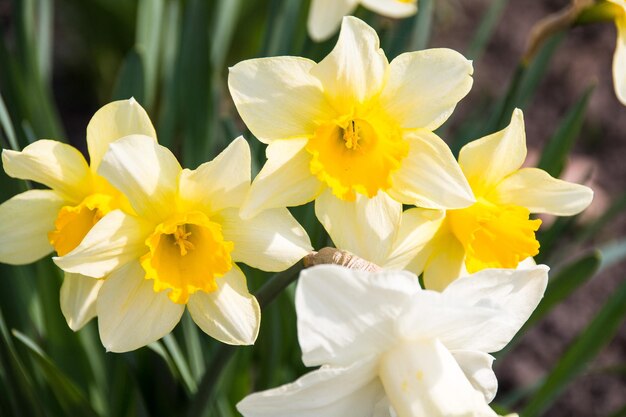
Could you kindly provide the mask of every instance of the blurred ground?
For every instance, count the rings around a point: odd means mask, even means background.
[[[574,174],[580,178],[592,167],[592,183],[596,196],[590,215],[604,209],[610,201],[623,195],[626,190],[626,109],[614,96],[611,67],[616,38],[616,29],[608,23],[576,28],[570,32],[551,63],[549,73],[525,112],[527,139],[530,147],[540,151],[557,126],[559,121],[590,84],[597,84],[590,102],[583,131],[570,161],[576,168]],[[622,263],[604,271],[570,297],[527,335],[513,353],[495,367],[500,383],[500,397],[512,388],[531,384],[551,369],[568,346],[596,313],[620,282],[626,279],[626,265]],[[546,0],[542,1],[510,0],[502,19],[483,57],[475,63],[475,83],[472,91],[456,111],[462,113],[468,111],[469,103],[485,95],[497,96],[505,90],[525,47],[528,34],[533,24],[544,16],[565,6],[567,0]],[[590,371],[571,386],[561,398],[545,415],[551,417],[606,417],[626,404],[626,326],[622,326],[617,337],[593,364]],[[451,47],[463,51],[489,1],[485,0],[446,1],[455,14],[444,15],[442,25],[436,24],[431,46]],[[600,242],[626,236],[626,214],[622,214],[595,239]]]

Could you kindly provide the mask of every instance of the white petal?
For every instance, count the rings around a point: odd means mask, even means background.
[[[39,140],[27,146],[20,152],[4,149],[2,153],[2,161],[5,172],[11,177],[34,181],[45,185],[59,192],[66,198],[79,203],[90,190],[91,176],[87,163],[81,153],[72,146],[53,140]]]
[[[616,20],[617,31],[618,33],[612,67],[615,93],[617,97],[622,104],[626,105],[626,18],[623,18]],[[626,10],[624,12],[626,15]]]
[[[153,291],[153,280],[145,280],[145,272],[139,263],[135,261],[114,272],[106,279],[99,293],[97,303],[97,311],[100,337],[104,347],[109,351],[116,352],[124,352],[137,349],[155,341],[170,333],[179,321],[184,310],[184,305],[176,304],[169,299],[165,291],[157,293]]]
[[[251,159],[249,145],[242,136],[232,142],[229,146],[214,159],[201,165],[195,170],[186,169],[182,171],[179,182],[179,196],[183,202],[191,207],[198,207],[201,211],[213,213],[226,208],[241,206],[250,186]]]
[[[255,136],[264,143],[269,143],[273,140],[312,136],[319,120],[326,120],[331,110],[322,91],[321,82],[309,73],[316,63],[307,59],[295,57],[273,57],[247,60],[239,63],[230,69],[228,81],[230,93],[239,113],[246,125]]]
[[[593,198],[593,191],[588,187],[554,178],[544,171],[537,168],[524,168],[503,179],[487,197],[491,201],[502,204],[510,204],[528,208],[531,213],[547,213],[562,216],[569,216],[577,214],[589,206]]]
[[[269,390],[250,395],[237,404],[238,411],[245,417],[340,417],[353,416],[358,417],[371,415],[375,405],[383,395],[382,388],[376,377],[376,363],[360,361],[348,367],[323,367],[318,370],[308,373],[293,383]]]
[[[248,195],[241,209],[241,217],[248,218],[254,216],[264,209],[294,206],[301,205],[313,200],[323,190],[323,185],[316,177],[312,175],[309,168],[311,156],[305,149],[307,139],[275,141],[268,146],[266,153],[268,160],[254,180]]]
[[[298,335],[305,365],[314,366],[323,364],[346,365],[366,356],[379,354],[396,341],[393,324],[402,311],[404,303],[421,290],[416,275],[403,271],[372,273],[353,270],[333,265],[322,265],[305,270],[301,273],[296,293],[296,307],[298,322]]]
[[[394,18],[402,18],[410,16],[417,12],[417,0],[413,1],[397,0],[360,0],[363,6],[381,15]]]
[[[329,188],[316,199],[315,206],[315,214],[328,233],[337,248],[350,252],[370,262],[381,265],[386,261],[400,223],[402,208],[402,204],[392,199],[385,192],[379,192],[376,197],[371,199],[358,193],[355,202],[339,200]]]
[[[222,231],[225,239],[234,242],[233,259],[237,262],[242,262],[260,270],[277,272],[287,269],[313,250],[307,233],[286,208],[264,210],[250,219],[242,219],[236,209],[227,209],[217,214],[213,219],[222,225]]]
[[[321,80],[326,95],[330,100],[334,108],[341,114],[350,114],[356,105],[364,103],[371,98],[379,94],[385,81],[387,69],[389,64],[379,44],[378,36],[375,30],[359,19],[348,16],[343,18],[340,34],[335,48],[316,66],[311,69],[311,73]]]
[[[33,262],[49,254],[53,249],[48,240],[48,233],[54,230],[54,224],[60,210],[67,202],[64,198],[54,191],[50,190],[30,190],[15,196],[0,205],[0,262],[13,265],[19,265]]]
[[[421,340],[405,343],[384,355],[380,364],[380,378],[391,403],[399,417],[426,416],[430,417],[471,416],[479,417],[488,416],[497,416],[485,402],[483,395],[473,388],[452,355],[439,340]]]
[[[414,208],[404,211],[402,214],[400,225],[390,253],[385,261],[381,266],[386,269],[404,269],[428,243],[432,241],[446,215],[444,211]]]
[[[465,250],[463,246],[449,230],[445,224],[440,229],[430,245],[428,249],[430,252],[424,266],[423,273],[424,286],[428,289],[438,291],[443,291],[449,284],[462,275],[465,269],[464,265],[465,257]],[[413,267],[408,268],[417,273]]]
[[[108,214],[96,223],[74,250],[62,257],[55,257],[54,262],[62,269],[67,272],[78,273],[92,277],[101,278],[130,261],[138,258],[148,252],[145,241],[151,231],[151,226],[140,218],[126,214],[118,209]]]
[[[492,368],[494,357],[486,353],[475,351],[457,350],[451,352],[455,359],[474,388],[483,394],[486,402],[489,403],[494,399],[497,392],[498,384],[497,378]]]
[[[60,302],[61,310],[69,326],[74,332],[80,329],[89,321],[96,316],[96,302],[99,291],[105,281],[84,276],[79,274],[65,273],[60,293]]]
[[[387,192],[395,199],[405,204],[410,204],[425,208],[442,209],[455,209],[467,207],[475,201],[472,191],[452,153],[443,140],[433,133],[422,129],[405,134],[410,145],[409,153],[403,161],[401,166],[392,176],[393,187]]]
[[[357,6],[359,0],[312,0],[308,15],[307,26],[308,32],[311,38],[318,42],[328,39],[339,29],[343,16],[351,14]]]
[[[123,137],[136,134],[148,136],[156,139],[156,133],[151,121],[145,110],[141,106],[133,97],[132,99],[115,101],[108,104],[99,109],[94,115],[90,121],[87,128],[87,143],[90,159],[90,165],[92,170],[96,171],[102,158],[108,149],[110,143]]]
[[[168,149],[156,143],[152,137],[133,134],[111,144],[101,163],[98,173],[104,177],[127,197],[137,214],[160,222],[175,210],[174,203],[176,199],[178,177],[182,169],[175,157]]]
[[[259,305],[255,297],[248,292],[245,276],[238,267],[234,266],[227,274],[217,280],[218,288],[215,292],[208,293],[201,291],[195,293],[189,298],[188,309],[193,319],[203,331],[221,342],[233,345],[252,345],[258,336],[261,314]]]
[[[440,126],[449,118],[457,104],[470,91],[473,81],[472,75],[473,67],[471,62],[454,50],[441,48],[405,53],[394,59],[390,65],[389,79],[383,91],[381,99],[384,107],[389,115],[398,121],[403,128],[423,128],[430,131],[434,130]]]
[[[502,179],[516,171],[522,166],[527,154],[523,114],[521,110],[515,109],[510,123],[505,129],[469,143],[462,148],[459,154],[459,164],[477,196],[483,196],[499,183]]]

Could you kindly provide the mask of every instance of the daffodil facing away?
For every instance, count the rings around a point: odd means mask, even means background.
[[[613,60],[613,75],[615,92],[619,100],[622,104],[626,105],[626,0],[609,0],[614,6],[615,23],[617,28],[617,36],[616,47]]]
[[[570,216],[579,213],[591,203],[593,192],[587,187],[553,178],[546,172],[537,168],[522,168],[527,152],[523,115],[521,110],[515,109],[511,122],[504,130],[471,142],[462,148],[459,155],[459,163],[472,188],[477,202],[468,208],[447,211],[439,231],[407,268],[418,273],[424,271],[424,285],[430,289],[441,290],[461,274],[476,272],[486,268],[516,268],[524,259],[538,255],[539,247],[535,234],[542,220],[529,218],[531,213],[545,213],[561,216]]]
[[[223,342],[231,344],[252,344],[256,338],[260,319],[260,310],[257,301],[248,291],[245,277],[235,262],[242,262],[265,271],[278,271],[288,268],[310,251],[310,242],[305,232],[285,208],[264,210],[246,221],[239,216],[239,208],[250,186],[250,152],[246,140],[239,138],[213,160],[193,170],[182,169],[173,154],[150,138],[142,135],[131,135],[114,142],[100,164],[98,172],[127,197],[136,215],[117,210],[111,211],[97,223],[74,250],[54,261],[64,270],[98,278],[108,276],[101,288],[96,307],[102,344],[109,350],[119,352],[132,350],[157,340],[171,331],[187,306],[193,319],[206,333]]]
[[[457,280],[441,293],[420,289],[416,275],[406,272],[386,272],[372,273],[325,265],[302,271],[296,294],[298,336],[305,366],[322,366],[293,383],[271,390],[250,395],[238,404],[237,409],[246,417],[291,417],[295,416],[356,417],[439,417],[460,416],[493,417],[498,416],[487,404],[496,396],[497,380],[491,368],[493,358],[489,353],[502,349],[528,318],[542,297],[547,283],[547,266],[537,266],[527,270],[487,270]]]
[[[316,41],[322,41],[327,39],[333,35],[339,27],[343,16],[349,15],[353,13],[359,4],[374,12],[387,17],[396,18],[404,18],[412,15],[417,12],[417,0],[312,0],[308,16],[307,27],[309,35]]]
[[[385,192],[398,202],[432,208],[463,208],[474,202],[470,188],[452,154],[444,142],[432,132],[449,117],[459,100],[467,94],[472,84],[472,64],[457,52],[447,49],[433,49],[403,54],[389,63],[379,45],[377,33],[361,20],[345,16],[337,44],[331,53],[318,64],[304,58],[292,57],[259,58],[241,62],[230,69],[229,87],[236,106],[245,123],[258,139],[268,144],[267,153],[268,160],[254,181],[242,211],[244,218],[266,208],[301,205],[313,200],[324,193],[340,200],[354,202],[359,194],[371,198]],[[329,212],[318,199],[316,211],[323,214]]]
[[[11,177],[34,181],[50,188],[32,190],[19,194],[0,205],[0,262],[11,264],[25,264],[33,262],[54,251],[61,256],[67,254],[77,246],[92,227],[107,213],[116,209],[132,211],[124,197],[96,172],[105,152],[112,141],[131,134],[143,134],[156,139],[155,131],[146,111],[133,99],[108,103],[95,113],[87,128],[87,143],[90,160],[90,165],[78,150],[69,145],[54,140],[39,140],[26,147],[20,152],[3,149],[2,158],[4,170]],[[61,308],[69,326],[75,331],[95,316],[95,300],[103,281],[66,272],[61,291]]]

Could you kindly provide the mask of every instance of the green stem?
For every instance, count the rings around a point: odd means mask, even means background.
[[[237,350],[235,346],[220,344],[217,348],[215,353],[203,377],[199,384],[198,389],[193,399],[187,414],[190,417],[199,417],[205,414],[205,410],[213,403],[215,396],[214,390],[217,385],[222,372],[231,360],[233,355]],[[286,288],[297,279],[299,273],[303,268],[303,263],[300,261],[288,269],[274,275],[259,289],[255,295],[262,310],[266,307]]]

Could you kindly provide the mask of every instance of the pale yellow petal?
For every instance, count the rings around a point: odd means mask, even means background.
[[[108,276],[99,292],[97,303],[97,312],[100,337],[103,345],[109,352],[125,352],[135,350],[159,339],[171,332],[179,321],[184,311],[184,305],[173,303],[168,297],[166,292],[153,292],[153,280],[145,280],[145,272],[138,262],[132,262]]]
[[[589,206],[593,198],[593,191],[585,186],[560,180],[552,177],[546,172],[537,168],[523,168],[504,179],[487,197],[491,201],[501,204],[509,204],[528,208],[531,213],[547,213],[562,216],[571,216],[579,213]]]
[[[402,18],[414,15],[417,11],[417,0],[361,0],[361,4],[365,7],[381,15],[393,18]]]
[[[316,63],[305,58],[293,57],[271,57],[254,59],[243,61],[230,68],[228,81],[230,93],[240,115],[248,128],[261,142],[268,143],[274,140],[312,136],[317,126],[317,121],[329,119],[327,115],[331,112],[323,93],[321,82],[309,73]]]
[[[321,80],[325,92],[334,108],[342,114],[349,114],[357,104],[364,103],[380,93],[385,81],[388,65],[388,61],[379,45],[379,39],[375,30],[359,19],[348,16],[343,18],[340,34],[336,45],[332,52],[310,71],[311,73]]]
[[[323,190],[323,185],[310,171],[311,156],[305,149],[307,142],[306,138],[298,140],[277,141],[269,145],[266,152],[268,160],[252,183],[249,193],[241,209],[242,217],[247,218],[251,217],[266,209],[301,205],[313,200]]]
[[[218,290],[210,293],[200,291],[193,294],[190,299],[188,305],[189,312],[196,323],[205,333],[222,342],[233,345],[252,345],[258,336],[261,314],[259,305],[255,297],[249,293],[244,274],[236,265],[232,270],[223,277],[217,279]]]
[[[527,150],[523,114],[521,110],[515,109],[510,123],[505,129],[469,143],[462,148],[459,155],[459,163],[476,196],[484,196],[504,178],[519,169],[526,158]]]
[[[90,230],[77,247],[65,256],[54,258],[54,262],[62,269],[67,272],[78,273],[97,278],[102,278],[116,269],[135,259],[137,259],[149,251],[145,241],[154,226],[140,218],[126,214],[120,210],[115,210],[106,215]]]
[[[127,197],[136,213],[142,217],[146,217],[158,223],[176,211],[175,205],[178,185],[178,176],[182,170],[175,156],[166,148],[160,145],[151,137],[140,135],[130,135],[111,144],[100,165],[98,173],[104,177]]]
[[[65,273],[63,282],[60,293],[60,302],[61,310],[69,326],[74,332],[80,329],[87,323],[96,316],[96,302],[98,294],[104,280],[84,276],[79,274]]]
[[[343,17],[352,13],[360,0],[312,0],[308,15],[307,26],[308,32],[311,38],[318,42],[328,39],[339,29]]]
[[[315,200],[315,213],[338,249],[350,252],[370,262],[381,265],[386,261],[396,235],[400,222],[402,210],[402,204],[392,199],[385,192],[379,192],[377,196],[371,199],[358,193],[355,201],[345,201],[339,199],[328,189]]]
[[[470,187],[452,153],[444,141],[435,134],[423,129],[405,134],[410,146],[409,153],[398,170],[392,174],[392,188],[387,191],[391,196],[402,203],[414,205],[425,208],[440,209],[448,209],[463,208],[472,204],[475,200]]]
[[[95,172],[99,165],[110,144],[116,140],[129,135],[138,134],[148,136],[157,139],[155,130],[149,117],[146,112],[138,102],[133,98],[126,100],[121,100],[112,102],[104,106],[97,111],[91,119],[87,128],[87,143],[90,159],[90,163],[91,169]]]
[[[53,190],[30,190],[15,196],[0,205],[0,262],[15,265],[27,264],[35,261],[49,254],[53,249],[48,239],[48,232],[54,230],[54,223],[60,209],[68,203],[65,199]]]
[[[204,212],[213,213],[228,208],[241,206],[250,187],[251,165],[251,159],[249,145],[243,137],[238,137],[229,146],[214,159],[201,165],[195,170],[184,169],[181,174],[179,182],[179,198],[191,209],[198,209]]]
[[[91,182],[91,175],[87,163],[81,153],[72,146],[53,140],[39,140],[27,146],[20,152],[4,149],[2,153],[2,161],[5,172],[11,177],[34,181],[45,185],[57,191],[71,201],[80,202],[90,190]]]
[[[449,230],[446,225],[443,225],[432,244],[430,255],[424,267],[423,276],[424,285],[426,289],[438,291],[442,291],[452,282],[460,276],[465,273],[464,260],[465,262],[465,251],[462,245]]]
[[[613,64],[612,68],[613,72],[614,89],[617,97],[622,104],[626,105],[626,8],[623,4],[620,6],[624,8],[623,17],[616,19],[617,34],[616,47],[613,59]]]
[[[260,270],[277,272],[287,269],[308,254],[312,249],[307,233],[286,208],[277,208],[262,211],[255,216],[248,219],[241,218],[237,209],[231,209],[223,210],[212,218],[222,226],[222,231],[225,240],[234,242],[234,248],[231,255],[234,261],[244,263]]]
[[[472,63],[455,50],[441,48],[405,53],[394,59],[390,65],[389,78],[381,97],[382,105],[386,112],[404,128],[424,128],[432,131],[442,125],[452,113],[457,104],[471,89],[473,82],[472,74],[473,70]]]

